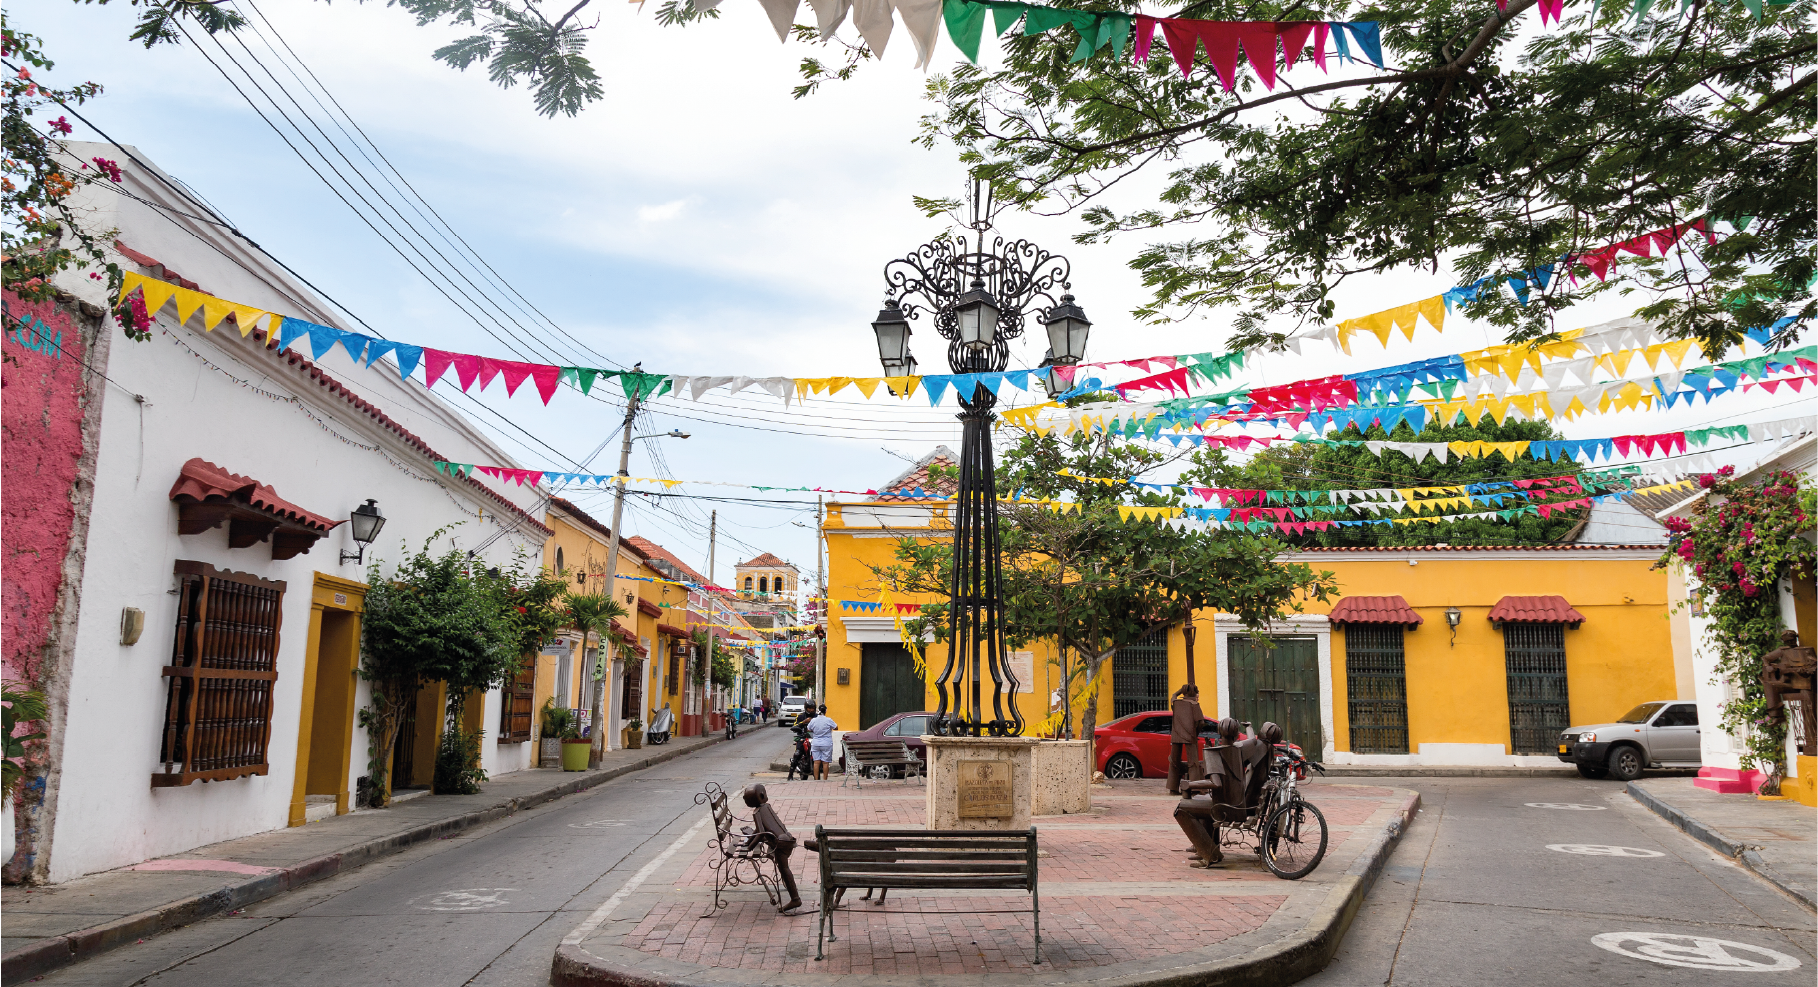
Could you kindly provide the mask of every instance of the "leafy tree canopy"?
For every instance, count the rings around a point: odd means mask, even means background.
[[[1280,443],[1239,463],[1221,449],[1206,446],[1193,452],[1190,466],[1181,473],[1181,483],[1226,488],[1316,490],[1454,485],[1579,474],[1584,467],[1573,461],[1550,461],[1519,457],[1511,462],[1498,453],[1482,457],[1451,457],[1447,463],[1429,456],[1417,462],[1403,453],[1385,449],[1380,458],[1365,448],[1307,443]],[[1525,515],[1512,520],[1463,519],[1435,524],[1373,525],[1282,535],[1285,540],[1300,545],[1361,546],[1550,544],[1563,538],[1584,517],[1584,510],[1554,512],[1550,518]],[[1547,422],[1509,420],[1500,426],[1488,415],[1475,425],[1429,426],[1417,434],[1404,422],[1391,434],[1374,425],[1364,434],[1354,426],[1327,437],[1350,441],[1445,442],[1474,441],[1498,442],[1555,440],[1561,437]]]

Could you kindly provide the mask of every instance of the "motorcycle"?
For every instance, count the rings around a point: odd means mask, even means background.
[[[808,780],[812,777],[813,765],[810,740],[806,723],[801,723],[791,729],[795,738],[794,749],[786,780],[795,780],[799,774],[800,780]]]
[[[725,738],[728,740],[736,739],[737,735],[738,716],[739,712],[737,708],[728,708],[725,717],[726,724],[725,729]]]
[[[667,743],[673,728],[673,714],[668,705],[666,704],[653,715],[651,725],[648,732],[648,742],[653,746]]]

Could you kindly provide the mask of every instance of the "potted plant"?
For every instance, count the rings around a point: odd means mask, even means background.
[[[567,708],[557,707],[554,702],[554,697],[549,697],[541,709],[541,736],[539,756],[539,768],[559,768],[562,764],[562,739],[567,733],[574,720],[573,712]]]
[[[578,722],[572,717],[566,726],[561,738],[561,765],[564,771],[587,771],[590,758],[591,746],[590,740],[580,736]]]
[[[7,682],[0,698],[5,704],[0,710],[0,740],[4,745],[4,760],[0,762],[0,806],[4,811],[3,856],[0,856],[0,865],[9,862],[15,849],[13,796],[23,777],[22,761],[27,753],[25,742],[45,738],[44,732],[36,732],[14,737],[15,729],[19,723],[45,720],[49,714],[44,695]]]
[[[641,749],[643,742],[643,725],[640,719],[634,718],[626,723],[624,730],[624,746],[630,749]]]

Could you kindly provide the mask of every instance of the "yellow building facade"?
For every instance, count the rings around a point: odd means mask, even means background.
[[[1339,590],[1332,603],[1312,603],[1258,635],[1229,615],[1203,611],[1195,617],[1195,676],[1208,714],[1282,723],[1294,741],[1331,763],[1529,765],[1557,764],[1553,746],[1558,731],[1572,724],[1610,721],[1642,701],[1692,698],[1690,656],[1668,620],[1668,573],[1652,568],[1659,547],[1570,546],[1310,549],[1282,558],[1333,573]],[[950,540],[946,503],[889,496],[915,482],[906,474],[877,501],[830,505],[823,529],[828,560],[827,706],[842,730],[862,729],[894,713],[934,709],[944,647],[930,644],[920,671],[903,641],[894,604],[931,601],[897,595],[885,601],[874,569],[890,565],[902,538],[928,543]],[[1096,719],[1101,725],[1124,715],[1166,709],[1168,696],[1187,679],[1186,638],[1178,625],[1119,651],[1100,673]],[[1022,645],[1015,666],[1026,687],[1013,701],[1032,729],[1053,712],[1063,676],[1050,641]],[[1363,605],[1365,599],[1394,598],[1393,603]],[[1084,710],[1076,696],[1075,726]]]

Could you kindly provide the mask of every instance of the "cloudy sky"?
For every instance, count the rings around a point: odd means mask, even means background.
[[[877,374],[871,322],[882,295],[882,264],[947,229],[915,211],[910,196],[958,196],[964,177],[951,148],[914,145],[927,81],[900,26],[885,58],[803,100],[790,97],[801,57],[825,52],[778,40],[754,0],[726,0],[721,20],[684,29],[658,27],[649,8],[602,0],[589,50],[608,95],[575,118],[538,118],[524,89],[498,90],[479,70],[461,73],[433,61],[429,53],[461,32],[419,27],[403,11],[375,3],[262,0],[245,40],[145,49],[127,40],[137,8],[26,0],[8,5],[11,26],[40,35],[58,67],[45,80],[60,86],[93,79],[107,89],[83,114],[193,188],[258,242],[389,337],[452,350],[565,363],[617,363],[668,373],[812,376]],[[765,396],[711,397],[703,404],[660,402],[639,434],[683,428],[692,439],[639,442],[631,473],[763,484],[874,488],[938,442],[958,443],[952,410],[847,394],[789,410]],[[301,122],[296,100],[352,158],[343,163],[324,136],[301,124],[341,175],[367,166],[302,72],[304,65],[416,191],[528,304],[509,300],[489,315],[443,294],[391,246],[403,239],[375,217],[376,233],[314,173],[204,56],[210,56],[261,105],[255,81]],[[1095,322],[1090,360],[1223,349],[1229,312],[1179,326],[1142,327],[1128,315],[1146,296],[1127,263],[1141,241],[1074,247],[1075,219],[1003,216],[999,228],[1071,257],[1074,291]],[[730,579],[730,563],[769,550],[813,570],[812,504],[758,506],[681,500],[630,503],[626,527],[705,565],[707,511],[720,509],[719,578]],[[517,399],[485,398],[524,432],[482,412],[473,416],[530,468],[576,469],[619,423],[614,405],[564,393],[545,409],[523,390]],[[1485,326],[1460,319],[1384,350],[1365,339],[1351,359],[1334,352],[1272,358],[1255,365],[1245,382],[1258,385],[1403,362],[1497,343]],[[1685,410],[1593,417],[1562,426],[1572,437],[1662,431],[1711,420],[1754,421],[1792,414],[1785,392]],[[1376,311],[1452,287],[1448,273],[1402,271],[1348,283],[1338,297],[1340,318]],[[1573,312],[1584,326],[1626,315],[1634,303],[1611,297]],[[1011,366],[1034,366],[1046,341],[1026,337]],[[405,203],[407,192],[377,179],[367,197]],[[916,337],[924,369],[940,361],[926,331]],[[610,502],[591,492],[575,499],[604,518]],[[943,37],[936,68],[961,57]],[[613,472],[617,442],[591,468]],[[431,221],[406,205],[403,217],[428,230]],[[1145,187],[1132,185],[1122,205],[1138,203]],[[688,486],[693,494],[742,493]]]

